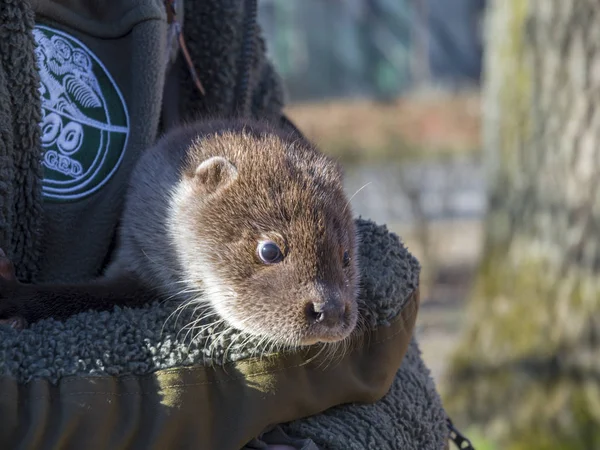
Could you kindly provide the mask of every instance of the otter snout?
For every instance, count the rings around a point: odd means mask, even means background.
[[[339,290],[334,288],[325,289],[319,286],[316,290],[320,295],[316,295],[304,304],[304,319],[308,327],[306,336],[303,340],[305,345],[317,342],[334,342],[345,338],[353,330],[356,320],[356,310],[353,299],[346,298]]]
[[[318,323],[326,327],[337,327],[345,322],[346,318],[347,305],[338,301],[330,301],[320,302],[309,302],[306,308],[306,319],[310,325]]]

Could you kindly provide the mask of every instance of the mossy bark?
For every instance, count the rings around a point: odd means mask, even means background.
[[[484,254],[469,307],[469,323],[451,366],[446,393],[447,408],[465,423],[480,425],[506,449],[581,449],[600,448],[600,226],[600,10],[598,0],[493,0],[488,11],[484,107],[484,141],[490,181],[489,211]]]

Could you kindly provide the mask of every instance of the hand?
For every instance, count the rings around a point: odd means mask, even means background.
[[[15,295],[21,286],[21,284],[16,277],[13,263],[7,257],[3,250],[0,248],[0,325],[7,325],[17,330],[21,330],[27,326],[27,322],[24,317],[22,304],[20,305]]]

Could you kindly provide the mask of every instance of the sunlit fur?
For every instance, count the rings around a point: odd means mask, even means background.
[[[121,229],[121,243],[115,264],[108,271],[131,270],[146,283],[163,289],[164,295],[180,300],[183,308],[209,304],[225,327],[233,327],[264,340],[265,349],[327,342],[347,346],[350,334],[357,325],[357,292],[359,279],[356,231],[349,202],[343,190],[341,170],[337,164],[295,135],[286,135],[264,123],[233,121],[215,121],[189,125],[165,136],[142,156],[134,172]],[[329,328],[307,320],[305,312],[307,303],[329,301],[336,298],[347,305],[345,318],[336,326]],[[271,265],[262,264],[256,253],[258,242],[265,239],[275,241],[284,252],[283,262]],[[343,253],[349,251],[350,265],[343,267]],[[189,327],[197,332],[201,326],[200,322]]]

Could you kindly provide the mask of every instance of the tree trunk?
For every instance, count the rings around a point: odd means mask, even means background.
[[[488,436],[498,439],[506,449],[579,449],[600,448],[600,213],[599,185],[600,181],[600,3],[596,0],[496,0],[489,2],[484,90],[484,141],[490,186],[487,234],[481,265],[469,306],[469,322],[450,372],[446,407],[461,417],[461,423],[481,425]]]

